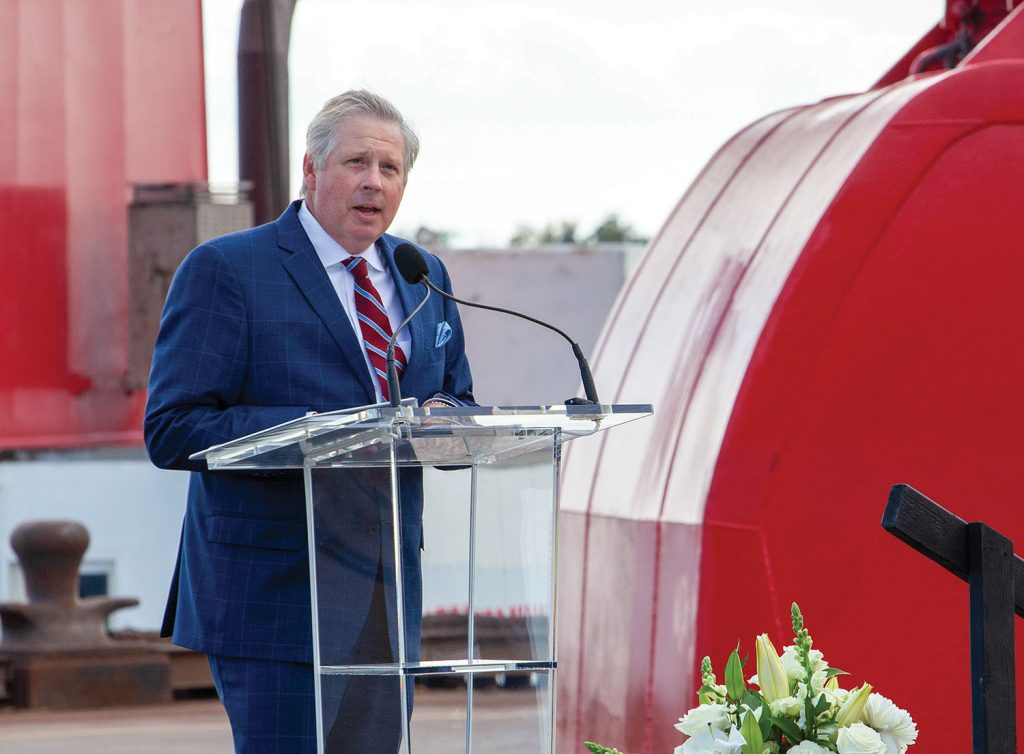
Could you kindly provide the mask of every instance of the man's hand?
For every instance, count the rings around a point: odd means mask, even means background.
[[[422,408],[452,408],[459,407],[459,402],[443,393],[437,393],[422,404]]]

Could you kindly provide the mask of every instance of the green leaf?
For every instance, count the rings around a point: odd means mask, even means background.
[[[817,724],[816,715],[814,710],[814,706],[810,698],[806,697],[804,701],[804,714],[806,731],[809,735],[813,735],[816,729]]]
[[[763,739],[768,739],[771,728],[771,720],[769,707],[764,701],[760,694],[752,689],[748,689],[744,695],[741,704],[756,714]]]
[[[828,708],[829,704],[828,700],[824,694],[820,694],[814,706],[815,717],[823,712]]]
[[[771,719],[772,724],[784,734],[791,743],[797,743],[803,739],[803,733],[795,721],[782,717],[773,717]]]
[[[743,754],[762,754],[764,742],[761,730],[758,722],[753,712],[748,710],[743,719],[740,731],[745,741],[742,750]]]
[[[728,660],[725,672],[725,676],[727,692],[729,699],[735,702],[739,702],[743,698],[746,688],[742,670],[742,664],[740,660],[737,647],[731,654]]]
[[[845,671],[835,668],[830,667],[826,671],[826,681],[836,676],[843,675],[849,675],[849,673]]]
[[[763,739],[767,740],[771,734],[772,722],[772,717],[770,712],[770,708],[768,705],[764,705],[760,716],[759,723]]]

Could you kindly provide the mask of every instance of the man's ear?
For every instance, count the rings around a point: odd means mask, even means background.
[[[303,170],[303,179],[307,192],[315,191],[316,176],[313,161],[309,153],[305,153],[302,164]]]

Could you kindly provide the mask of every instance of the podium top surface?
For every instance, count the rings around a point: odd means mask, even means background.
[[[310,415],[212,447],[191,456],[193,460],[205,460],[210,470],[278,469],[311,467],[376,466],[395,462],[403,466],[490,463],[524,454],[550,443],[586,436],[654,413],[650,404],[610,405],[426,408],[408,404],[397,407],[378,405]]]

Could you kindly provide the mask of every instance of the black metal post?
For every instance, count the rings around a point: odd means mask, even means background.
[[[973,754],[1016,754],[1014,613],[1024,617],[1024,560],[1014,555],[1012,541],[983,523],[969,524],[907,485],[895,485],[891,490],[882,521],[884,529],[970,584],[970,606]]]
[[[972,697],[972,734],[974,754],[1016,754],[1014,633],[1013,550],[1011,541],[983,523],[968,523]]]

